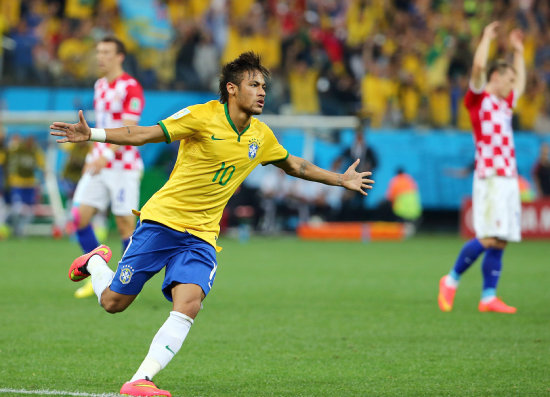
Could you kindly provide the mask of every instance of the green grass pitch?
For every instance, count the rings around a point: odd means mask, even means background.
[[[255,238],[246,244],[222,237],[220,244],[225,248],[218,256],[219,266],[215,285],[180,352],[155,379],[157,385],[171,391],[174,396],[530,396],[550,394],[550,243],[525,241],[510,246],[504,257],[504,271],[498,292],[507,303],[518,306],[517,315],[483,314],[477,311],[481,280],[479,262],[464,276],[451,313],[440,313],[437,306],[437,280],[449,270],[463,242],[456,236],[419,236],[403,242],[344,243],[338,242],[304,242],[291,238]],[[117,393],[123,383],[131,377],[148,350],[152,338],[172,308],[160,293],[161,274],[150,281],[137,301],[123,313],[111,315],[100,309],[95,298],[79,301],[71,296],[78,285],[67,280],[68,265],[80,253],[76,244],[68,240],[34,239],[0,241],[1,272],[0,279],[0,389],[33,390],[56,390],[96,394]],[[0,396],[19,395],[0,390]],[[112,246],[118,249],[119,241],[113,238]],[[112,268],[121,255],[114,254]]]

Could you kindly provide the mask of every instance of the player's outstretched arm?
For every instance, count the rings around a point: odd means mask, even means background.
[[[127,126],[119,128],[103,129],[93,129],[89,127],[84,117],[82,110],[79,110],[79,122],[74,124],[62,122],[54,122],[50,127],[50,135],[62,137],[56,141],[59,143],[88,141],[88,140],[111,143],[119,145],[126,145],[139,146],[148,143],[165,142],[165,137],[161,127],[157,125],[148,127],[136,126]]]
[[[514,91],[518,98],[522,95],[525,89],[526,81],[526,71],[524,57],[523,32],[519,29],[515,29],[510,33],[509,38],[512,47],[514,52],[513,57],[513,63],[516,74],[514,85]]]
[[[488,60],[489,48],[492,40],[496,38],[499,25],[499,21],[495,21],[486,26],[484,29],[482,37],[476,49],[473,60],[472,71],[470,82],[474,89],[480,89],[485,85],[486,79],[485,74]]]
[[[359,192],[366,196],[367,194],[366,189],[373,189],[371,185],[375,182],[367,177],[373,174],[369,171],[360,173],[356,172],[356,168],[360,160],[358,159],[348,168],[344,174],[335,173],[318,167],[306,160],[297,156],[289,155],[287,159],[273,164],[282,169],[289,175],[303,179],[317,182],[329,185],[342,186],[347,189]]]

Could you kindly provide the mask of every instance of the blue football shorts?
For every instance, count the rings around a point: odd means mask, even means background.
[[[175,283],[186,283],[200,285],[206,297],[212,286],[215,278],[217,267],[215,247],[205,241],[189,233],[178,231],[157,223],[146,221],[138,225],[132,236],[129,244],[120,261],[110,289],[115,292],[126,295],[137,295],[148,280],[163,268],[165,268],[165,277],[162,286],[162,291],[167,300],[172,301],[171,289]]]

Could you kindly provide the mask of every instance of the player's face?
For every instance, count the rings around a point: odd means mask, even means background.
[[[265,101],[266,91],[266,85],[265,80],[261,72],[257,71],[254,73],[244,72],[243,78],[236,92],[236,97],[237,105],[246,113],[250,115],[258,115],[262,113]]]
[[[116,49],[116,44],[111,42],[101,42],[97,44],[96,50],[96,54],[98,65],[99,70],[102,75],[104,75],[108,73],[115,68],[120,66],[122,64],[123,58],[122,54],[117,54]]]
[[[513,69],[507,68],[503,74],[499,74],[499,95],[503,98],[508,97],[514,86],[516,75]]]

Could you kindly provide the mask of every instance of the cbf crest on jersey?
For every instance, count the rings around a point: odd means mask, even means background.
[[[249,160],[253,160],[256,156],[259,148],[260,147],[260,143],[258,139],[256,138],[252,138],[249,140],[248,153]]]
[[[134,272],[134,268],[129,265],[124,265],[121,270],[120,274],[119,279],[121,283],[126,285],[130,282]]]

